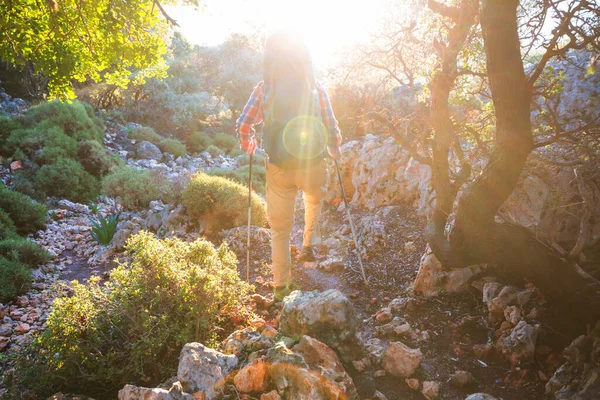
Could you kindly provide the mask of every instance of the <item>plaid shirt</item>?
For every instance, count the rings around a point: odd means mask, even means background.
[[[247,148],[250,140],[254,136],[255,132],[254,126],[262,122],[264,117],[264,83],[262,80],[254,89],[248,101],[236,123],[240,142],[243,149]],[[328,147],[334,149],[339,147],[342,141],[342,137],[327,94],[325,90],[321,85],[317,83],[317,87],[321,112],[322,121],[328,132]]]

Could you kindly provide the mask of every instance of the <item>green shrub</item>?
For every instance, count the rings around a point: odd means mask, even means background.
[[[213,168],[207,172],[209,175],[225,177],[247,186],[249,183],[249,166],[248,164],[232,170],[231,169]],[[262,165],[253,164],[253,169],[252,173],[253,177],[253,190],[264,195],[266,184],[266,168]]]
[[[243,155],[244,153],[241,149],[237,148],[235,148],[229,152],[229,156],[233,158]]]
[[[11,300],[15,297],[26,292],[31,285],[32,277],[31,271],[23,264],[0,257],[0,302],[5,303]]]
[[[12,239],[0,241],[0,257],[3,257],[11,261],[18,262],[33,268],[37,267],[39,265],[47,263],[50,259],[49,253],[41,246],[35,243],[22,238],[14,238]]]
[[[157,145],[164,139],[151,128],[149,127],[135,127],[130,130],[129,135],[131,138],[137,141],[147,141]]]
[[[108,245],[112,240],[117,229],[118,221],[119,217],[119,213],[114,214],[106,217],[99,215],[97,221],[90,221],[92,226],[92,230],[91,235],[93,239],[97,242],[102,245]]]
[[[43,205],[36,202],[24,194],[10,190],[4,186],[0,184],[0,208],[6,212],[15,225],[17,233],[24,235],[35,232],[40,229],[44,229],[46,220],[47,210]]]
[[[46,329],[27,350],[28,356],[15,374],[24,387],[44,390],[44,397],[59,390],[81,392],[84,387],[87,395],[95,396],[100,393],[105,397],[115,398],[117,392],[125,383],[154,385],[170,377],[177,367],[180,350],[187,342],[200,342],[212,347],[239,324],[245,324],[252,315],[247,306],[251,287],[239,278],[236,268],[237,262],[234,254],[223,244],[217,249],[210,242],[200,239],[190,243],[174,239],[159,240],[146,231],[129,238],[126,248],[131,260],[128,265],[121,265],[112,271],[108,282],[101,284],[98,277],[93,277],[85,284],[74,283],[72,295],[57,298],[47,320]]]
[[[28,196],[37,201],[44,201],[45,197],[44,194],[36,190],[33,182],[35,178],[36,170],[27,168],[18,170],[13,174],[12,179],[13,187],[15,191],[19,192]]]
[[[170,182],[164,179],[158,179],[146,170],[141,170],[125,166],[120,166],[114,168],[103,180],[103,187],[106,194],[111,197],[118,198],[122,206],[128,210],[140,210],[146,208],[152,200],[161,200],[167,203],[172,197]]]
[[[248,188],[231,180],[221,177],[208,175],[201,172],[194,175],[184,190],[182,202],[189,217],[197,223],[201,223],[207,232],[216,232],[222,229],[226,229],[243,225],[247,222]],[[252,214],[252,224],[262,226],[266,221],[266,210],[264,202],[259,196],[253,193],[251,202]]]
[[[76,100],[70,103],[65,103],[57,100],[51,102],[43,103],[29,109],[25,115],[25,126],[29,128],[33,127],[40,128],[46,128],[56,126],[61,127],[65,134],[73,138],[78,141],[89,140],[95,140],[101,143],[104,136],[104,127],[102,121],[94,116],[93,110],[89,104],[83,103]]]
[[[23,159],[22,156],[17,155],[17,152],[21,152],[24,157],[28,157],[39,152],[43,148],[44,139],[43,132],[36,129],[18,129],[13,131],[11,135],[7,139],[5,144],[2,149],[2,155],[8,157],[13,156],[18,159]]]
[[[41,156],[39,161],[43,164],[49,164],[54,163],[61,158],[72,158],[76,157],[78,144],[74,138],[66,135],[60,127],[55,126],[48,129],[40,134],[44,139],[44,144],[42,150]]]
[[[213,157],[221,156],[224,155],[224,151],[220,148],[214,145],[209,145],[206,149],[207,152]]]
[[[218,147],[222,149],[227,153],[234,149],[239,147],[238,140],[233,136],[222,133],[216,133],[214,140],[214,144]]]
[[[186,144],[187,142],[187,148],[193,153],[200,153],[207,150],[208,147],[213,144],[212,138],[206,134],[201,132],[195,132],[187,138]]]
[[[4,210],[0,209],[0,240],[4,240],[16,237],[17,236],[16,232],[16,228],[13,221],[10,217]]]
[[[5,117],[0,115],[0,154],[4,155],[5,144],[8,138],[11,134],[14,131],[22,128],[22,125],[17,121],[11,118]]]
[[[264,167],[265,160],[265,156],[261,154],[257,153],[253,155],[253,164],[254,166],[259,165],[263,165]],[[250,161],[250,156],[246,154],[244,154],[244,156],[239,158],[237,161],[239,167],[240,166],[249,165]]]
[[[53,164],[45,165],[40,169],[35,178],[35,188],[49,196],[64,198],[81,203],[86,203],[94,199],[98,196],[100,189],[100,183],[95,177],[86,171],[80,163],[74,160],[61,158]]]
[[[115,166],[123,163],[121,159],[111,155],[99,142],[92,140],[80,142],[77,149],[77,158],[85,170],[97,178],[101,178],[110,172],[111,169]]]
[[[163,139],[158,145],[161,151],[169,153],[177,157],[184,156],[186,153],[186,145],[181,142],[175,139]]]

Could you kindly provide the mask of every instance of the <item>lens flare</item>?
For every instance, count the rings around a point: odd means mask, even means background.
[[[326,127],[318,118],[308,115],[301,115],[290,120],[285,127],[283,131],[283,143],[287,151],[296,158],[306,160],[313,159],[323,154],[326,149],[328,141],[328,133]]]

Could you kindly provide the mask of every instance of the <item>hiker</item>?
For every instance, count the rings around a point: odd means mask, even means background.
[[[291,292],[290,238],[294,220],[294,209],[298,188],[302,189],[305,208],[305,225],[302,250],[298,261],[315,261],[313,247],[320,239],[318,224],[322,200],[326,193],[327,174],[325,156],[338,160],[340,156],[341,134],[326,91],[314,78],[311,55],[306,45],[294,35],[286,33],[276,33],[269,37],[266,43],[263,79],[254,89],[237,122],[237,129],[241,147],[246,154],[254,154],[257,144],[254,127],[263,121],[263,147],[267,154],[266,191],[267,213],[272,239],[272,262],[275,296],[280,300]]]

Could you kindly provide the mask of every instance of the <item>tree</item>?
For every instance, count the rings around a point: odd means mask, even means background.
[[[458,268],[480,263],[493,263],[509,275],[523,277],[533,282],[549,296],[563,297],[581,290],[587,283],[595,281],[577,265],[576,248],[567,256],[521,227],[494,221],[498,210],[513,191],[533,148],[550,144],[554,140],[583,133],[598,137],[596,120],[571,122],[570,129],[565,129],[565,121],[556,121],[554,129],[538,131],[546,138],[534,138],[531,119],[532,104],[540,104],[540,79],[551,59],[564,56],[572,49],[587,49],[597,53],[600,27],[597,9],[591,1],[530,1],[521,9],[517,0],[459,0],[451,5],[433,0],[428,0],[428,8],[436,14],[440,33],[429,38],[437,57],[428,77],[430,140],[415,144],[399,126],[406,121],[394,121],[384,113],[371,113],[372,117],[383,123],[415,159],[432,167],[432,184],[436,194],[434,209],[427,228],[428,241],[436,257],[447,267]],[[491,100],[483,109],[490,110],[483,119],[465,117],[460,120],[450,106],[465,88],[479,86],[478,94]],[[478,176],[473,176],[461,142],[470,135],[489,155],[489,160]],[[541,46],[544,50],[526,75],[521,52],[523,46],[532,48]],[[397,81],[398,71],[409,81],[416,65],[406,65],[401,62],[402,68],[392,70]],[[554,18],[558,23],[549,38],[540,33],[544,22]],[[397,31],[392,39],[409,38],[415,28],[413,24]],[[483,135],[482,120],[494,132],[487,146]],[[598,147],[588,152],[588,159],[598,160]],[[387,46],[388,52],[398,51],[399,45]],[[462,79],[466,76],[472,77],[470,85]],[[524,39],[523,32],[534,32]],[[598,58],[591,58],[592,67]],[[463,193],[456,201],[460,189]],[[481,130],[473,129],[478,124]]]
[[[166,69],[163,56],[166,50],[164,39],[168,23],[177,24],[165,12],[158,0],[102,0],[94,1],[70,0],[60,1],[13,0],[0,2],[0,59],[15,65],[23,66],[47,77],[50,98],[74,98],[72,80],[82,82],[89,79],[96,82],[101,81],[125,87],[132,78],[132,70],[143,71],[134,76],[139,81],[155,76],[164,76]],[[182,0],[184,4],[198,5],[199,0]],[[173,4],[177,0],[168,0],[164,3]]]

